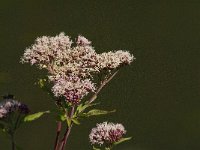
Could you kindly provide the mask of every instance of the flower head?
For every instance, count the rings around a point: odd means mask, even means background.
[[[84,37],[79,35],[77,41],[77,45],[83,46],[87,46],[91,44],[91,41],[90,41]]]
[[[22,58],[21,57],[21,62],[24,63],[28,63],[28,61],[31,65],[36,64],[40,67],[42,68],[46,68],[47,67],[55,61],[63,57],[63,54],[67,52],[67,49],[71,47],[72,42],[68,36],[64,36],[66,35],[64,33],[60,33],[60,34],[54,37],[43,36],[36,39],[34,44],[26,49]]]
[[[116,56],[119,58],[120,62],[120,64],[129,64],[135,59],[133,55],[132,55],[127,51],[126,51],[119,50],[115,52]]]
[[[95,88],[94,83],[93,83],[88,79],[81,80],[80,78],[76,77],[70,77],[72,78],[64,79],[60,78],[62,79],[57,80],[52,88],[52,92],[53,92],[55,96],[59,97],[60,96],[64,96],[66,99],[66,101],[74,104],[78,104],[82,98],[90,92],[93,91],[94,93]]]
[[[90,141],[92,145],[97,144],[102,145],[106,143],[107,144],[113,144],[115,142],[119,141],[126,132],[126,130],[125,130],[123,125],[122,124],[118,124],[117,122],[117,124],[105,122],[101,123],[96,125],[98,126],[92,129],[90,134],[89,137]]]
[[[4,97],[4,99],[1,103],[0,101],[0,119],[5,117],[10,116],[8,115],[14,112],[18,112],[22,114],[28,114],[29,112],[29,108],[27,107],[28,106],[17,101],[10,97]]]
[[[106,53],[106,52],[103,53],[98,55],[98,67],[101,69],[107,69],[109,70],[117,68],[122,65],[126,65],[131,63],[132,62],[134,58],[133,55],[132,55],[127,51],[117,50],[119,51],[113,52],[111,51]]]

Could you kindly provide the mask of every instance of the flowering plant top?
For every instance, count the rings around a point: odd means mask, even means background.
[[[36,66],[40,69],[46,69],[48,74],[43,79],[39,79],[38,84],[54,98],[56,106],[58,106],[56,111],[52,111],[57,113],[57,131],[55,143],[54,150],[64,150],[69,135],[74,124],[80,125],[80,119],[87,118],[93,116],[104,115],[110,113],[115,112],[115,110],[109,111],[97,109],[93,109],[87,110],[90,108],[97,105],[97,103],[93,103],[96,99],[98,94],[103,88],[117,73],[120,68],[131,63],[135,58],[127,51],[119,50],[106,52],[99,54],[97,53],[89,40],[82,36],[78,36],[76,40],[72,42],[71,38],[63,33],[61,33],[53,37],[47,36],[43,36],[36,39],[34,44],[27,48],[21,58],[21,63],[29,63]],[[67,123],[67,127],[64,134],[62,139],[59,138],[62,126],[62,122]],[[85,97],[90,94],[91,97]]]
[[[107,53],[105,52],[101,54],[96,53],[89,40],[82,36],[78,36],[77,40],[73,43],[69,36],[67,36],[63,33],[61,33],[55,37],[43,36],[36,39],[34,44],[26,49],[22,58],[21,59],[21,63],[29,63],[37,66],[41,69],[47,69],[48,73],[48,78],[53,84],[52,91],[56,97],[65,97],[67,102],[74,104],[78,104],[81,100],[85,96],[90,92],[95,92],[96,88],[93,78],[93,75],[100,73],[102,71],[111,71],[123,65],[130,64],[134,58],[128,51],[124,51],[120,50],[113,52],[111,51]]]

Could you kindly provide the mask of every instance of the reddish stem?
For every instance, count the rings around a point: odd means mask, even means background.
[[[57,133],[54,147],[54,150],[57,150],[58,145],[59,137],[61,131],[62,125],[61,121],[58,121],[57,126]]]
[[[60,144],[60,146],[59,150],[64,150],[66,144],[70,133],[71,131],[71,129],[73,125],[73,124],[72,122],[70,126],[69,124],[69,126],[66,130],[63,138]],[[74,105],[71,110],[69,118],[71,119],[73,117],[75,108],[74,109]]]
[[[71,126],[67,128],[65,133],[64,138],[62,142],[62,144],[61,147],[62,145],[61,150],[64,150],[65,146],[67,142],[67,140],[71,131],[72,125]]]

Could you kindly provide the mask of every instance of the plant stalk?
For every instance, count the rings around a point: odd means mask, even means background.
[[[73,124],[72,122],[66,130],[63,138],[59,146],[59,150],[64,150],[67,143],[68,138],[72,128]],[[69,118],[71,119],[72,118],[74,114],[75,108],[73,105],[72,107]]]
[[[109,78],[104,79],[97,90],[94,95],[90,98],[89,103],[91,103],[96,99],[98,94],[107,83],[111,80],[112,80],[113,77],[117,74],[119,70],[115,71]]]
[[[57,150],[59,140],[59,136],[61,131],[62,125],[61,121],[58,121],[57,124],[57,133],[54,147],[54,150]]]
[[[61,147],[62,145],[61,150],[64,150],[65,147],[70,133],[71,132],[72,124],[71,126],[67,128],[65,133],[63,141]]]
[[[15,144],[14,137],[14,133],[12,133],[11,136],[11,140],[12,150],[15,150]]]

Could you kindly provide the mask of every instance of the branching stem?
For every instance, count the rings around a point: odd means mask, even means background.
[[[73,122],[71,122],[69,126],[67,128],[64,135],[63,139],[59,142],[59,140],[58,140],[61,128],[60,129],[59,131],[58,128],[57,126],[57,133],[56,140],[54,148],[54,150],[64,150],[68,140],[69,135],[71,131],[73,124]],[[101,82],[99,87],[93,96],[90,98],[89,103],[92,103],[97,97],[97,96],[104,86],[113,79],[113,78],[118,72],[118,70],[116,71],[110,76],[106,78],[102,81]],[[72,118],[74,114],[75,108],[73,105],[70,113],[69,116],[69,119],[73,119]],[[67,115],[68,117],[68,114],[66,114]]]
[[[66,129],[64,136],[59,145],[59,149],[57,150],[64,150],[65,147],[70,133],[73,125],[73,122],[70,123],[70,124]],[[75,108],[73,105],[70,113],[69,118],[70,120],[72,118],[74,114]]]
[[[112,80],[112,79],[118,72],[118,70],[116,71],[109,77],[104,79],[101,83],[99,87],[93,96],[90,98],[89,103],[91,103],[96,99],[98,94],[107,83],[111,80]]]

